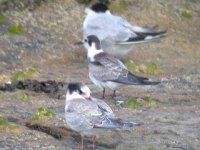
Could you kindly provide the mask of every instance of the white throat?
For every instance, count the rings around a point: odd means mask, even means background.
[[[97,50],[94,43],[92,43],[91,47],[88,48],[87,56],[90,60],[91,61],[95,61],[94,57],[98,54],[104,52],[102,51],[104,50],[100,49]]]
[[[66,102],[74,99],[83,99],[85,98],[81,95],[75,92],[74,91],[71,95],[69,92],[67,92],[66,97]]]

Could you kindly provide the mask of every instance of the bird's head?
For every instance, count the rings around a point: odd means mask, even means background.
[[[90,96],[91,91],[90,91],[89,87],[81,83],[72,83],[68,84],[66,99],[66,100],[70,100],[74,98],[89,98]]]
[[[93,35],[90,35],[86,37],[83,42],[85,47],[88,51],[88,54],[87,55],[90,60],[93,61],[95,56],[100,53],[104,51],[102,50],[101,46],[101,43],[99,39],[98,40],[97,36]]]

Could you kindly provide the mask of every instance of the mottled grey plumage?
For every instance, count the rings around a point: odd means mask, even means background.
[[[91,35],[89,36],[88,36],[85,44],[88,48],[89,68],[89,76],[93,83],[98,86],[104,89],[105,88],[109,88],[113,90],[115,90],[124,85],[154,85],[160,83],[158,82],[152,82],[148,81],[148,78],[137,76],[128,71],[121,61],[110,55],[106,53],[101,49],[96,49],[96,40],[94,37],[98,39],[95,35]]]
[[[106,6],[103,7],[104,4],[99,3],[95,4],[96,8],[96,9],[93,8],[94,6],[90,9],[88,7],[86,10],[87,15],[84,21],[83,28],[83,33],[84,37],[86,37],[90,35],[94,35],[98,37],[99,38],[101,42],[102,48],[105,52],[113,55],[122,57],[123,54],[124,56],[128,52],[132,50],[135,44],[147,42],[157,41],[161,38],[165,36],[166,31],[158,31],[158,30],[157,26],[151,27],[145,27],[133,26],[128,22],[124,19],[118,16],[112,15],[109,10],[105,8]]]
[[[99,128],[123,128],[132,127],[136,125],[140,125],[139,123],[129,122],[122,121],[121,119],[115,117],[115,116],[112,110],[106,103],[101,100],[91,97],[85,98],[85,97],[81,95],[82,93],[83,95],[84,91],[81,91],[80,84],[77,87],[78,89],[73,88],[72,90],[68,88],[68,91],[73,91],[71,92],[67,92],[66,98],[65,115],[66,121],[68,126],[74,130],[81,133],[85,131],[96,127]],[[71,84],[67,87],[70,87],[72,85],[75,87],[74,85],[78,85],[76,84]]]

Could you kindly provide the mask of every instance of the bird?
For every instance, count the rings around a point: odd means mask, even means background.
[[[161,82],[155,82],[149,81],[149,79],[148,78],[135,75],[129,71],[128,70],[124,64],[118,59],[113,56],[108,54],[102,49],[100,40],[95,35],[91,35],[84,39],[84,44],[86,48],[87,46],[88,67],[89,77],[92,82],[99,87],[103,89],[103,93],[102,98],[106,97],[105,96],[105,88],[109,88],[109,89],[113,90],[113,97],[117,96],[116,95],[115,93],[117,89],[123,86],[130,85],[155,85]]]
[[[99,99],[91,97],[90,92],[91,94],[91,92],[88,86],[84,84],[80,83],[69,83],[67,89],[66,97],[65,114],[65,119],[68,126],[73,130],[80,133],[81,137],[79,149],[83,149],[83,143],[84,135],[89,134],[91,133],[93,137],[93,149],[95,146],[96,133],[91,131],[95,129],[100,129],[102,134],[102,130],[111,129],[121,128],[124,129],[141,125],[144,124],[140,122],[136,123],[138,122],[125,121],[119,118],[115,117],[115,116],[111,108],[103,101]]]
[[[98,37],[101,42],[103,48],[105,52],[110,54],[119,58],[122,58],[127,55],[127,53],[134,49],[135,44],[150,42],[155,41],[159,41],[161,38],[166,36],[166,31],[158,31],[158,26],[148,27],[133,26],[126,20],[119,16],[113,15],[109,10],[107,6],[103,3],[100,2],[95,4],[90,8],[86,8],[85,10],[86,16],[83,23],[83,36],[84,38],[90,35],[94,35]]]

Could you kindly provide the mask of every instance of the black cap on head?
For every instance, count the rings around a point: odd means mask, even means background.
[[[95,43],[95,46],[97,50],[101,49],[100,40],[96,37],[98,36],[93,35],[87,36],[88,43],[91,47],[92,43]]]
[[[98,13],[103,13],[107,11],[108,9],[108,8],[105,4],[101,3],[98,3],[94,4],[91,8],[92,10]]]
[[[82,94],[82,92],[80,88],[81,87],[80,83],[69,83],[68,86],[67,90],[68,90],[70,94],[71,94],[75,91],[79,93],[80,94]]]

